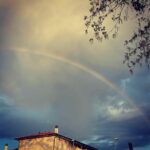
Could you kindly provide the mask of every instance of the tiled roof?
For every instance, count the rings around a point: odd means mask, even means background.
[[[24,136],[16,138],[16,140],[22,140],[27,139],[38,138],[42,137],[55,135],[57,133],[51,132],[39,132],[39,133],[26,136]]]

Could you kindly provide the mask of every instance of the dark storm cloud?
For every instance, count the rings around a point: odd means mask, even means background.
[[[117,145],[117,149],[128,149],[128,142],[132,142],[134,147],[139,147],[143,148],[149,145],[150,145],[150,116],[149,112],[150,108],[150,104],[149,100],[150,94],[149,90],[150,80],[149,72],[146,70],[142,69],[142,70],[136,73],[128,78],[124,79],[121,76],[119,80],[120,82],[120,86],[122,86],[121,84],[123,80],[126,81],[123,88],[127,94],[131,97],[131,99],[138,109],[139,110],[134,112],[136,113],[131,112],[127,113],[125,117],[123,116],[119,118],[112,118],[108,116],[102,117],[102,115],[99,116],[99,120],[96,121],[95,124],[96,125],[95,130],[97,137],[91,144],[94,145],[100,149],[114,149],[116,143],[115,142],[114,138],[118,137]],[[117,103],[115,103],[115,98],[112,102],[111,100],[111,106],[118,109],[120,106],[118,107]],[[127,104],[124,108],[125,110],[131,107]],[[104,110],[105,112],[102,111],[105,115],[107,110]],[[108,104],[110,104],[110,101],[109,103],[107,99]],[[131,109],[132,111],[132,106]]]
[[[117,145],[117,149],[128,149],[128,142],[132,142],[134,147],[143,147],[149,145],[150,145],[150,122],[146,119],[149,119],[150,121],[150,116],[148,111],[146,111],[145,114],[146,118],[145,119],[143,115],[134,116],[130,118],[122,119],[121,117],[120,119],[100,118],[99,119],[96,123],[97,128],[95,129],[97,134],[96,133],[97,137],[95,140],[94,139],[92,144],[101,149],[110,149],[114,148],[115,144],[115,138],[118,138]],[[149,106],[147,106],[142,109],[148,110]]]
[[[20,109],[14,106],[14,104],[10,104],[13,102],[9,99],[9,97],[4,96],[0,96],[0,119],[1,117],[0,126],[0,138],[14,138],[18,136],[21,136],[33,133],[38,132],[40,131],[48,128],[48,124],[44,123],[38,119],[34,118],[32,113],[34,113],[30,110],[25,109],[27,110]],[[49,127],[50,129],[50,125],[49,123]]]

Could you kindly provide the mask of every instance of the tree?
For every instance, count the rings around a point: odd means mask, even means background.
[[[133,32],[131,37],[125,41],[124,40],[124,44],[126,47],[126,51],[124,57],[123,63],[124,63],[128,66],[130,73],[131,71],[132,74],[134,69],[137,64],[141,65],[145,62],[146,65],[149,69],[150,61],[150,10],[150,0],[89,0],[90,4],[89,15],[88,15],[84,17],[86,29],[85,31],[87,35],[91,30],[93,34],[89,41],[92,42],[96,39],[96,40],[101,41],[108,39],[111,35],[114,38],[118,35],[119,27],[121,24],[130,19],[130,16],[133,15],[137,22],[137,29]],[[111,19],[111,24],[112,22],[113,26],[111,29],[106,27],[105,22],[107,19]]]

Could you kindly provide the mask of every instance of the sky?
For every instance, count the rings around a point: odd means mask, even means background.
[[[136,150],[148,150],[150,147],[150,116],[149,112],[150,108],[150,71],[145,67],[137,67],[133,75],[130,74],[127,67],[122,63],[124,58],[125,47],[123,46],[124,40],[130,37],[131,33],[136,26],[134,20],[124,23],[120,28],[119,36],[115,39],[108,40],[101,43],[95,42],[92,44],[88,42],[89,36],[85,34],[84,16],[88,14],[89,4],[88,0],[61,0],[57,1],[53,0],[0,0],[0,94],[0,149],[3,149],[4,144],[8,143],[10,148],[17,147],[17,141],[13,140],[16,137],[28,135],[39,132],[52,131],[55,125],[59,125],[60,133],[64,135],[83,142],[102,150],[111,149],[128,150],[128,142],[132,142]],[[107,26],[112,26],[111,22],[107,21]],[[118,138],[117,142],[114,138]]]

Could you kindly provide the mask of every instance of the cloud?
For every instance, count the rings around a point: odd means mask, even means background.
[[[100,148],[103,149],[113,148],[115,144],[115,140],[113,139],[117,138],[119,139],[117,143],[117,148],[120,149],[127,149],[128,145],[127,146],[128,142],[132,142],[134,147],[144,147],[145,145],[149,145],[150,132],[149,123],[146,121],[145,120],[142,115],[140,116],[135,114],[135,115],[131,117],[129,112],[129,114],[127,114],[129,117],[116,118],[104,117],[102,119],[100,115],[98,122],[97,120],[96,126],[99,128],[95,128],[95,137],[97,138],[90,137],[86,142],[90,144],[95,145]],[[149,118],[149,113],[147,112],[148,113],[144,115],[147,115]],[[147,109],[146,107],[143,109]]]
[[[0,99],[0,114],[1,118],[0,127],[0,138],[10,138],[19,136],[27,134],[34,132],[37,132],[38,129],[42,129],[39,127],[46,127],[46,126],[48,122],[43,123],[42,120],[44,118],[40,113],[40,111],[31,110],[27,109],[21,108],[16,107],[14,104],[10,104],[12,103],[12,101],[9,97],[3,96],[1,96]]]

